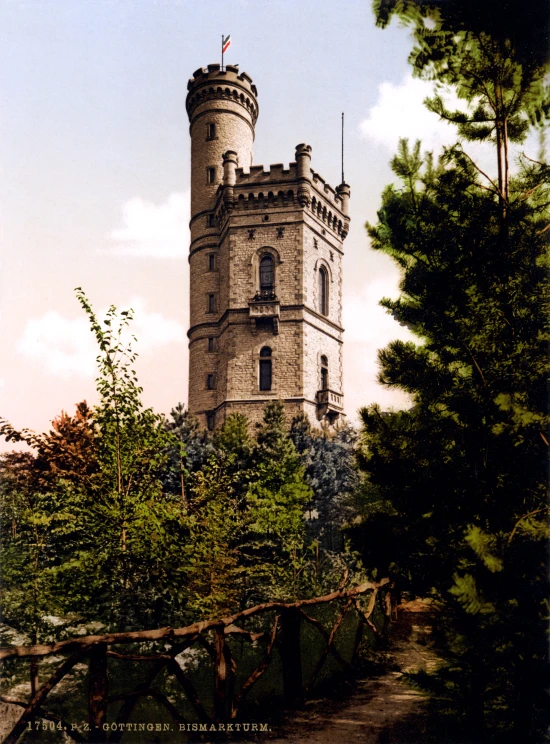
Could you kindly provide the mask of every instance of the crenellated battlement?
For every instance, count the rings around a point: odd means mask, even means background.
[[[270,165],[268,170],[265,170],[263,165],[251,165],[249,171],[246,171],[242,168],[237,168],[236,172],[237,180],[237,185],[246,184],[267,184],[275,182],[291,182],[295,181],[297,176],[296,163],[291,163],[286,168],[282,163]]]
[[[290,184],[298,181],[298,168],[296,162],[292,162],[287,166],[281,163],[269,165],[267,171],[263,165],[251,165],[248,171],[241,167],[236,169],[236,181],[235,188],[247,186]],[[337,190],[328,184],[323,177],[310,168],[310,180],[317,193],[317,202],[321,196],[331,205],[342,211],[342,199]]]
[[[242,105],[248,110],[255,124],[259,111],[257,99],[257,89],[249,75],[245,72],[239,73],[238,65],[226,65],[223,70],[219,64],[210,64],[206,69],[200,68],[193,73],[193,77],[189,79],[187,89],[186,108],[190,119],[197,106],[208,100],[217,99],[224,99],[233,101]]]
[[[226,65],[222,71],[220,64],[210,64],[206,68],[199,68],[193,73],[193,77],[189,79],[187,89],[189,91],[206,80],[221,79],[240,81],[243,85],[247,87],[254,96],[257,96],[257,88],[253,83],[251,77],[245,72],[239,73],[239,65]]]

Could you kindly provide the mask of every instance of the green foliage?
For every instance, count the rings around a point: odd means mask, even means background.
[[[133,365],[135,356],[125,335],[132,311],[119,314],[111,306],[102,325],[81,290],[76,295],[88,316],[99,347],[97,385],[100,402],[93,412],[82,402],[73,418],[62,412],[49,434],[27,439],[36,449],[36,457],[11,455],[3,457],[2,525],[11,524],[9,534],[3,529],[2,589],[4,619],[16,628],[43,639],[59,633],[72,622],[97,622],[114,629],[155,625],[173,609],[173,604],[185,601],[180,588],[171,584],[180,578],[179,553],[173,546],[185,538],[179,500],[163,493],[161,476],[174,440],[161,417],[142,407]]]
[[[305,507],[312,495],[304,480],[304,471],[285,426],[283,406],[279,401],[266,406],[264,417],[256,438],[250,436],[246,419],[240,414],[230,415],[215,436],[216,453],[192,480],[189,522],[190,538],[187,555],[192,566],[190,587],[194,594],[193,602],[197,612],[214,614],[277,598],[289,598],[309,589],[303,572],[309,558],[305,526]]]
[[[86,313],[100,350],[97,360],[99,376],[96,381],[100,402],[94,414],[99,431],[98,444],[99,473],[87,494],[92,497],[90,520],[96,526],[94,550],[88,556],[94,575],[102,577],[102,587],[95,584],[91,594],[104,596],[106,620],[125,627],[152,623],[154,612],[150,610],[161,602],[156,586],[169,577],[172,524],[178,521],[181,508],[177,500],[166,498],[163,493],[161,475],[167,463],[169,446],[173,443],[173,437],[165,427],[163,418],[141,405],[141,392],[133,366],[136,356],[131,347],[132,337],[128,338],[128,325],[132,318],[132,310],[119,312],[112,305],[101,325],[83,292],[78,288],[77,298]]]
[[[306,415],[301,413],[291,421],[290,435],[305,467],[305,478],[313,493],[309,507],[308,531],[329,551],[340,551],[343,546],[341,530],[343,526],[351,521],[355,515],[354,496],[359,486],[359,480],[355,459],[357,443],[357,434],[351,426],[345,424],[336,431],[320,430],[313,430]]]
[[[548,83],[548,22],[550,11],[548,0],[534,0],[527,13],[520,0],[511,0],[503,5],[495,0],[471,1],[451,0],[374,0],[374,9],[378,25],[384,27],[395,14],[412,28],[415,44],[409,59],[416,75],[437,81],[438,88],[451,85],[458,97],[469,103],[468,111],[448,109],[440,92],[425,102],[429,109],[445,120],[455,124],[459,135],[467,140],[494,142],[498,175],[496,182],[479,169],[461,149],[457,148],[484,177],[484,186],[499,197],[501,221],[505,221],[511,197],[509,142],[523,142],[530,125],[544,126],[550,112],[550,87]]]
[[[362,572],[356,557],[347,553],[340,555],[326,553],[320,549],[318,536],[306,516],[313,509],[314,493],[309,485],[314,479],[306,473],[303,447],[300,453],[294,443],[297,439],[297,429],[301,428],[305,438],[300,445],[313,441],[310,430],[301,419],[294,422],[289,433],[281,401],[274,401],[266,406],[264,417],[255,437],[251,436],[246,418],[239,414],[230,415],[214,437],[215,453],[201,470],[190,478],[187,526],[189,537],[184,553],[188,569],[189,604],[195,615],[216,615],[274,599],[288,600],[333,589],[346,571]],[[341,447],[327,452],[327,479],[333,474],[336,464],[329,459],[342,451]],[[320,453],[327,442],[327,438],[319,437]],[[324,466],[319,462],[317,476]],[[310,461],[311,473],[317,472]]]
[[[215,617],[234,611],[242,605],[243,568],[241,558],[241,543],[245,519],[237,497],[239,492],[239,476],[232,466],[236,457],[230,456],[214,454],[203,469],[192,479],[190,512],[186,519],[189,537],[183,556],[187,568],[186,573],[189,592],[189,609],[194,617]]]
[[[256,448],[253,457],[254,478],[250,485],[247,496],[250,518],[250,530],[246,545],[251,567],[256,577],[254,592],[260,587],[270,596],[286,599],[297,596],[300,576],[307,561],[305,524],[304,515],[306,505],[311,499],[312,494],[304,479],[305,472],[286,427],[283,404],[278,400],[266,405],[263,422],[259,429]],[[253,560],[256,555],[261,561]]]
[[[408,391],[413,403],[408,411],[384,413],[375,405],[363,410],[364,444],[359,462],[368,476],[364,526],[353,533],[364,558],[379,562],[379,570],[390,569],[402,588],[422,595],[434,591],[443,603],[447,623],[441,641],[449,666],[440,675],[455,715],[466,704],[468,735],[483,739],[513,737],[537,741],[543,724],[547,673],[546,623],[548,514],[546,481],[548,444],[547,382],[550,365],[547,351],[550,332],[547,302],[549,291],[547,230],[550,199],[547,165],[521,159],[518,176],[509,181],[503,230],[502,194],[482,184],[477,167],[456,148],[447,149],[437,163],[402,141],[391,166],[403,185],[386,188],[376,226],[367,225],[373,248],[389,254],[403,270],[398,300],[383,299],[382,306],[419,337],[418,343],[395,341],[379,352],[380,383]]]
[[[373,8],[377,25],[384,29],[394,16],[412,28],[415,45],[410,60],[413,66],[418,57],[425,64],[429,61],[440,62],[452,56],[460,46],[471,39],[487,37],[502,47],[509,46],[513,51],[514,57],[523,69],[526,76],[533,75],[549,61],[548,41],[550,10],[548,0],[532,0],[527,11],[523,0],[508,0],[504,4],[498,0],[373,0]]]
[[[203,618],[219,617],[262,601],[295,599],[332,590],[344,580],[356,581],[362,570],[355,555],[326,556],[306,526],[314,495],[306,479],[306,467],[287,428],[282,402],[269,403],[255,437],[243,415],[230,416],[213,438],[199,428],[196,419],[180,405],[173,409],[169,421],[143,406],[136,377],[129,325],[133,314],[111,307],[102,323],[80,289],[76,294],[88,317],[99,348],[97,386],[100,403],[91,411],[85,403],[78,404],[74,417],[63,412],[46,435],[16,432],[5,422],[2,426],[7,437],[33,442],[36,454],[11,454],[0,457],[2,546],[2,601],[5,637],[25,633],[25,640],[47,642],[88,632],[185,625]],[[326,452],[327,479],[333,474],[345,440],[344,434],[338,447],[330,448],[328,439],[320,436],[312,449]],[[22,666],[13,662],[11,683],[18,681]],[[72,681],[75,688],[83,683],[81,675]],[[312,469],[321,481],[323,471]]]
[[[165,422],[166,430],[172,434],[172,443],[168,448],[168,462],[161,475],[164,489],[169,493],[178,495],[185,504],[189,497],[189,476],[202,468],[214,451],[208,431],[201,429],[197,418],[187,410],[185,410],[183,404],[179,403],[176,407],[171,410],[169,419]]]

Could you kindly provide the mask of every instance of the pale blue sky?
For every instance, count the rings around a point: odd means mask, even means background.
[[[189,140],[185,101],[187,80],[197,68],[220,60],[220,34],[231,34],[232,44],[225,59],[250,74],[258,88],[260,108],[254,154],[255,163],[291,162],[297,142],[313,145],[313,166],[332,186],[340,182],[340,116],[346,112],[346,179],[352,187],[352,228],[345,244],[345,382],[346,410],[353,421],[358,407],[378,399],[385,406],[405,402],[375,385],[375,348],[406,332],[376,308],[376,301],[395,286],[397,274],[389,259],[370,252],[363,222],[375,219],[382,189],[393,178],[388,165],[398,133],[413,131],[425,90],[412,89],[406,60],[411,46],[404,28],[376,29],[368,0],[353,0],[340,4],[326,1],[172,0],[29,0],[22,2],[3,0],[0,4],[0,66],[3,72],[0,118],[0,206],[2,250],[1,325],[4,364],[0,376],[1,413],[16,426],[43,430],[62,408],[71,411],[80,399],[94,400],[91,343],[72,289],[82,285],[98,311],[110,304],[138,304],[142,317],[135,330],[142,343],[139,369],[146,402],[163,412],[187,397],[187,242],[185,206],[189,187]],[[400,98],[405,109],[394,113]]]

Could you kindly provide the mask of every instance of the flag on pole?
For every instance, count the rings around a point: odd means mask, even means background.
[[[231,44],[230,35],[224,38],[222,35],[222,54],[226,52],[230,45]]]

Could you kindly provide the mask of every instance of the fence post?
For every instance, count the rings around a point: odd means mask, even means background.
[[[351,665],[356,665],[359,660],[359,654],[363,637],[363,633],[365,624],[361,617],[359,618],[358,625],[356,631],[354,643],[351,660]]]
[[[302,670],[300,637],[301,617],[299,610],[295,608],[285,608],[281,614],[281,656],[283,672],[283,684],[285,707],[290,708],[297,708],[303,701],[303,693]]]
[[[397,619],[397,609],[398,599],[394,591],[394,585],[393,583],[386,587],[384,599],[384,614],[383,629],[382,633],[384,637],[387,637],[388,632],[391,625],[392,621]]]
[[[234,680],[234,672],[231,654],[225,636],[223,625],[215,629],[215,676],[214,707],[215,719],[218,721],[227,721],[231,719],[233,706]]]
[[[103,730],[103,724],[107,722],[107,704],[108,686],[107,663],[107,644],[103,643],[94,643],[90,650],[89,673],[89,712],[90,742],[102,742],[106,741],[106,734]]]

